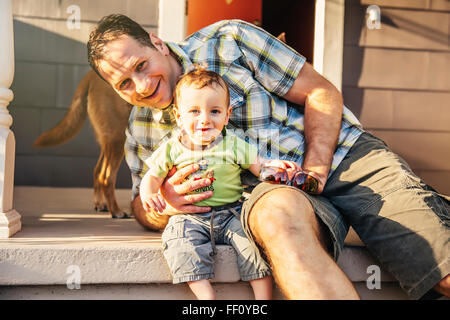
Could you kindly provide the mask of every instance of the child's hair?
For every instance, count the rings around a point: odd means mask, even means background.
[[[229,90],[227,85],[224,79],[217,73],[213,71],[207,70],[205,65],[194,64],[192,69],[190,70],[178,79],[174,92],[174,98],[173,102],[175,108],[178,108],[178,102],[181,87],[186,85],[193,86],[197,89],[201,89],[207,86],[219,85],[221,87],[225,90],[227,98],[226,97],[227,105],[231,104],[230,103],[230,99]]]

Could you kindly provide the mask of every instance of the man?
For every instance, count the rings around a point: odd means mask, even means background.
[[[164,228],[169,216],[180,212],[193,213],[207,212],[210,208],[192,205],[212,195],[210,191],[190,196],[185,193],[208,185],[210,181],[206,179],[182,183],[185,177],[197,169],[191,166],[184,168],[166,180],[160,190],[169,205],[164,214],[144,211],[139,198],[139,183],[146,170],[144,161],[170,133],[175,124],[171,113],[172,91],[178,78],[194,63],[206,63],[208,68],[219,73],[228,82],[233,110],[229,129],[239,129],[254,143],[258,143],[263,156],[278,157],[296,162],[319,181],[318,195],[311,195],[285,185],[258,184],[242,208],[242,222],[247,234],[263,249],[272,266],[275,279],[288,299],[357,299],[358,295],[349,280],[336,264],[350,223],[371,252],[399,281],[404,290],[415,300],[435,290],[450,297],[449,224],[450,200],[437,193],[415,176],[404,161],[390,151],[382,141],[364,132],[356,118],[343,105],[342,96],[335,87],[312,68],[303,57],[261,29],[242,21],[222,21],[205,28],[178,44],[164,42],[153,34],[148,35],[138,24],[122,15],[112,15],[102,19],[91,35],[88,45],[89,62],[95,71],[115,89],[122,98],[134,105],[127,130],[126,157],[133,179],[133,212],[140,224],[149,229],[156,230]]]

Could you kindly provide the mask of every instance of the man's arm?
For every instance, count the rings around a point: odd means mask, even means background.
[[[305,130],[306,147],[304,161],[301,167],[306,171],[308,171],[319,180],[319,194],[323,191],[331,165],[340,132],[343,108],[343,99],[341,94],[335,86],[314,70],[310,63],[305,63],[293,85],[290,89],[283,97],[287,100],[305,106],[305,118],[304,122]]]
[[[313,69],[311,65],[307,63],[305,58],[263,30],[245,22],[239,22],[233,30],[237,30],[234,38],[239,40],[239,47],[256,80],[269,91],[297,104],[305,106],[305,114],[304,127],[306,144],[304,161],[302,167],[307,170],[319,180],[319,193],[321,193],[326,182],[339,136],[343,107],[343,100],[341,94],[332,84]],[[260,51],[256,48],[265,48]]]

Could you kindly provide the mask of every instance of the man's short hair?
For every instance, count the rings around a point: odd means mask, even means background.
[[[113,41],[124,35],[130,36],[143,46],[147,46],[154,49],[154,46],[151,42],[149,34],[136,22],[124,15],[120,14],[112,14],[102,18],[98,23],[95,29],[91,33],[87,43],[88,61],[93,70],[101,77],[98,70],[98,63],[104,56],[104,49],[105,45],[112,41]]]
[[[177,102],[180,97],[180,91],[181,87],[186,86],[192,86],[197,89],[201,89],[207,86],[211,87],[217,85],[223,88],[226,93],[227,106],[231,105],[230,104],[230,96],[228,86],[224,79],[217,73],[213,71],[207,70],[205,65],[194,64],[192,69],[179,78],[175,87],[173,104],[175,108],[179,108]]]

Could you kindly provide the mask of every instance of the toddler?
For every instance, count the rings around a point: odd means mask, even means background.
[[[144,209],[148,211],[153,210],[162,213],[167,206],[163,196],[157,192],[171,168],[175,166],[179,169],[188,165],[197,164],[199,169],[186,179],[211,179],[211,185],[193,192],[213,191],[213,197],[194,203],[200,206],[211,206],[212,210],[208,213],[194,214],[179,214],[171,216],[162,236],[165,257],[173,276],[173,283],[187,282],[189,286],[198,299],[215,299],[214,291],[208,279],[215,277],[213,268],[216,243],[231,245],[237,252],[239,270],[242,281],[249,281],[256,299],[272,299],[272,280],[269,267],[245,235],[240,222],[241,199],[243,190],[240,175],[242,169],[247,169],[258,177],[262,162],[258,157],[256,148],[225,129],[232,111],[228,88],[221,76],[200,66],[196,67],[185,75],[177,83],[174,96],[174,115],[180,130],[158,148],[146,162],[149,169],[141,182],[140,193]],[[294,170],[300,167],[291,161],[273,160],[269,164]]]

